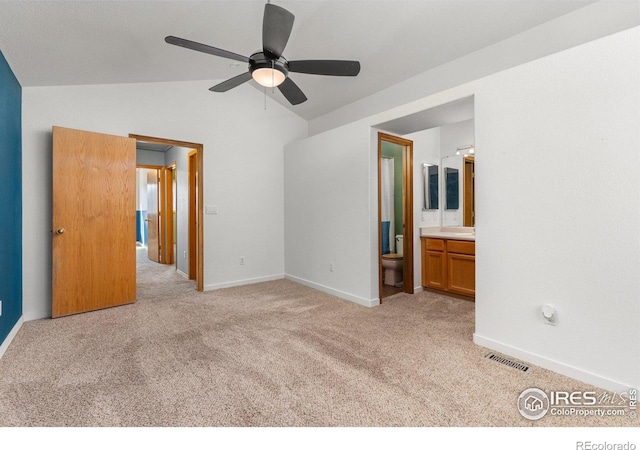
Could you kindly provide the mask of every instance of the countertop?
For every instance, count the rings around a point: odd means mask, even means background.
[[[428,237],[444,239],[453,239],[460,240],[475,241],[475,231],[473,227],[421,227],[420,237]]]

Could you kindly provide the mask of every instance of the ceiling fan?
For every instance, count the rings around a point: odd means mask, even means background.
[[[266,87],[277,87],[287,100],[293,105],[301,104],[308,99],[300,88],[288,77],[290,72],[320,75],[339,76],[357,76],[360,70],[360,65],[359,61],[337,60],[309,60],[287,61],[282,55],[288,41],[293,26],[294,18],[293,14],[281,7],[267,3],[264,11],[262,37],[263,48],[248,57],[207,45],[172,36],[167,36],[164,42],[182,47],[242,62],[248,63],[248,72],[241,74],[208,89],[214,92],[225,92],[242,84],[253,78],[259,84]]]

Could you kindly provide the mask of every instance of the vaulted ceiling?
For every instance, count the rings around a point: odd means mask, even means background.
[[[261,47],[263,1],[25,1],[2,0],[0,4],[0,48],[23,87],[41,86],[210,80],[212,85],[247,71],[246,64],[165,44],[165,36],[174,35],[248,56]],[[295,23],[284,55],[288,60],[311,59],[352,59],[361,61],[361,73],[354,78],[290,74],[307,96],[309,101],[292,107],[277,90],[268,94],[303,118],[311,120],[415,75],[493,44],[588,5],[594,1],[526,1],[420,1],[306,0],[273,2],[295,14]],[[201,96],[234,95],[234,91],[214,93],[204,90]],[[235,89],[264,89],[252,81]]]

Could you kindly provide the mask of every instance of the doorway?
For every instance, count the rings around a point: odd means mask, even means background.
[[[380,132],[378,136],[378,240],[379,296],[381,303],[383,298],[402,292],[413,294],[414,289],[413,246],[413,141]]]
[[[137,245],[146,247],[148,259],[160,264],[173,265],[178,269],[176,258],[177,250],[177,180],[176,173],[177,165],[175,161],[165,166],[141,164],[136,165],[137,190],[136,194],[137,200],[136,214],[137,240]]]
[[[136,164],[136,225],[137,245],[148,248],[146,252],[148,259],[160,264],[165,264],[164,251],[166,245],[164,237],[166,225],[164,221],[164,191],[163,166]]]
[[[165,164],[163,155],[163,166],[151,166],[158,169],[159,197],[159,223],[161,247],[159,253],[160,262],[164,264],[175,264],[177,271],[187,278],[195,280],[198,291],[204,291],[203,262],[203,205],[201,199],[203,184],[202,174],[203,148],[202,144],[131,134],[128,136],[135,139],[139,143],[158,146],[179,147],[184,150],[184,161],[179,164],[172,159]],[[178,237],[178,231],[184,238]],[[183,181],[178,183],[179,176]],[[179,195],[183,200],[179,202]]]
[[[189,201],[188,212],[189,210],[188,231],[189,238],[188,241],[188,279],[196,279],[198,263],[198,251],[197,247],[198,239],[198,230],[197,223],[199,223],[198,216],[198,177],[198,154],[195,149],[188,154],[188,173]]]

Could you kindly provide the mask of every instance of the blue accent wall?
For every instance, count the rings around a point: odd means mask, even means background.
[[[0,228],[4,236],[0,240],[0,299],[2,303],[2,314],[0,318],[0,345],[5,340],[22,315],[22,166],[21,162],[22,142],[21,135],[22,95],[21,86],[12,71],[2,53],[0,51]]]
[[[146,221],[148,212],[145,210],[136,210],[136,241],[141,243],[147,246],[148,228],[148,224]]]

